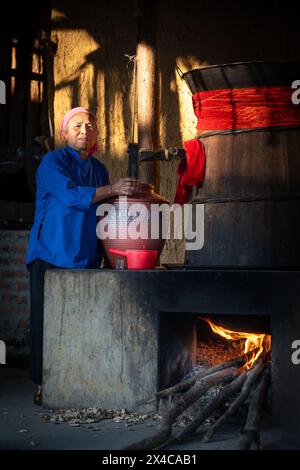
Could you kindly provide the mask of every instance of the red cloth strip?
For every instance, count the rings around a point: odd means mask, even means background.
[[[184,142],[184,147],[186,151],[186,159],[181,160],[178,165],[177,172],[179,176],[176,192],[175,203],[184,204],[188,202],[190,190],[192,186],[198,186],[204,181],[205,165],[205,151],[203,142],[202,142],[197,139],[195,139]]]
[[[229,130],[270,127],[283,126],[291,126],[300,125],[300,106],[294,105],[291,100],[293,91],[291,87],[260,87],[258,88],[250,88],[215,90],[200,92],[193,95],[193,100],[194,112],[198,119],[197,129],[198,133],[210,130]]]

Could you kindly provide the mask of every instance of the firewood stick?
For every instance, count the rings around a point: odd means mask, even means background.
[[[221,364],[217,365],[195,374],[186,380],[178,383],[173,386],[160,391],[156,395],[157,399],[166,398],[177,393],[185,392],[193,386],[197,380],[219,371],[232,367],[238,367],[242,365],[246,362],[246,354],[239,357]]]
[[[208,442],[216,431],[220,428],[223,423],[233,414],[234,414],[247,397],[249,393],[251,388],[255,382],[257,378],[263,370],[265,366],[263,362],[259,361],[252,369],[247,372],[247,377],[241,392],[237,398],[233,401],[228,409],[208,430],[204,435],[201,442]]]
[[[210,401],[188,425],[175,436],[175,441],[180,442],[184,441],[188,437],[195,432],[204,421],[206,419],[211,416],[213,411],[217,409],[232,395],[239,391],[243,385],[247,377],[247,371],[244,371],[242,374],[222,389],[215,398]]]
[[[224,370],[218,371],[206,377],[204,377],[196,381],[192,388],[179,398],[177,402],[166,414],[163,418],[160,429],[154,435],[137,442],[125,448],[124,450],[149,450],[161,445],[164,442],[170,437],[172,430],[172,426],[176,418],[180,415],[211,387],[221,383],[226,383],[233,380],[241,373],[241,369],[231,367]]]
[[[238,445],[238,450],[248,450],[251,448],[252,442],[256,442],[258,448],[260,447],[259,430],[259,425],[261,413],[262,408],[265,396],[270,380],[270,369],[268,366],[264,371],[254,391],[249,405],[247,418],[245,426],[241,432],[243,435],[240,439]]]

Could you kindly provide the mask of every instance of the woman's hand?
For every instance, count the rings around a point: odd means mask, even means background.
[[[127,178],[123,178],[111,185],[111,188],[112,196],[130,196],[139,191],[140,186],[141,188],[141,183],[137,180],[134,178],[129,177]]]
[[[114,197],[121,196],[130,196],[138,192],[145,191],[145,184],[140,182],[134,178],[129,177],[127,178],[123,178],[113,184],[100,187],[97,188],[92,202],[95,203],[107,199]]]

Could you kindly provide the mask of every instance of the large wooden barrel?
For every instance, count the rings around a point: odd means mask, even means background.
[[[202,186],[193,192],[192,204],[204,204],[204,246],[200,251],[186,251],[186,263],[191,265],[208,266],[232,266],[286,268],[300,267],[300,125],[292,128],[283,127],[262,129],[240,130],[236,132],[207,132],[200,135],[206,151],[206,165],[205,180]],[[200,69],[183,74],[192,92],[218,89],[267,86],[290,86],[294,80],[300,79],[300,64],[237,63]]]

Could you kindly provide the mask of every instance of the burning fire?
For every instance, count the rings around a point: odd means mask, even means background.
[[[213,332],[229,340],[244,340],[244,354],[250,353],[249,357],[247,361],[244,366],[247,370],[248,369],[252,368],[255,361],[259,358],[262,353],[266,353],[270,351],[271,347],[271,335],[265,334],[257,334],[253,333],[241,332],[231,330],[218,326],[206,318],[200,318],[209,324]]]

